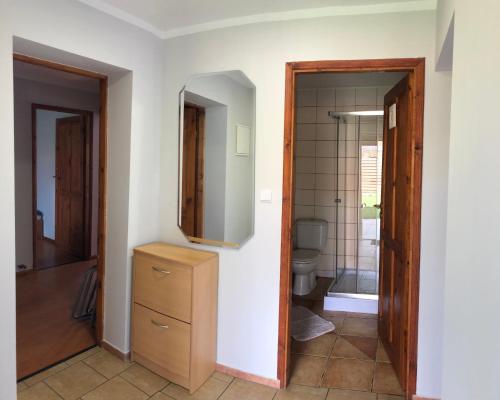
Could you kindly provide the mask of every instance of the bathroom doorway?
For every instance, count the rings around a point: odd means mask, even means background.
[[[282,238],[282,254],[278,375],[282,386],[288,385],[292,368],[311,364],[306,350],[316,346],[299,343],[292,352],[290,334],[292,304],[304,304],[313,301],[312,311],[321,316],[328,316],[341,327],[340,312],[350,326],[337,330],[338,338],[321,338],[327,360],[316,384],[378,393],[376,378],[394,367],[394,377],[402,386],[387,394],[404,394],[409,398],[416,390],[416,343],[418,308],[419,250],[424,60],[420,59],[287,63]],[[352,387],[346,382],[339,382],[339,363],[347,342],[360,344],[373,359],[373,365],[364,357],[363,362],[365,386]],[[398,259],[408,259],[409,267],[404,274],[409,284],[399,281],[396,288],[387,275],[381,285],[380,274],[393,275],[395,271],[387,256]],[[396,237],[389,226],[381,236],[381,208],[385,215],[394,216],[390,224],[404,227],[400,237]],[[314,237],[313,244],[298,240],[304,231],[304,220],[326,225],[326,229],[307,230],[309,237]],[[369,337],[361,344],[352,336],[353,326],[366,325]],[[295,280],[305,270],[311,277],[309,290],[298,291]],[[304,269],[304,260],[297,261],[293,250],[314,249],[316,254],[309,253],[309,267]],[[397,166],[408,175],[410,185],[404,184],[389,171]],[[377,341],[380,330],[382,346],[380,353],[389,354],[379,369]],[[387,332],[388,321],[400,321],[397,331]],[[360,300],[368,307],[364,309],[348,308]],[[408,200],[404,205],[390,200],[390,196]],[[381,247],[386,256],[379,271]],[[296,376],[292,375],[291,383],[304,383]],[[383,151],[388,137],[389,143],[388,157]],[[397,97],[393,95],[396,87],[404,88]],[[397,310],[394,306],[395,297],[402,307]],[[401,253],[393,252],[397,241]],[[381,312],[377,313],[380,293]],[[344,314],[358,311],[356,315]],[[357,322],[354,317],[363,317]]]

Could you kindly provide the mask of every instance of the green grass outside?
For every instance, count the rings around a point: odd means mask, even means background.
[[[375,194],[363,194],[362,198],[362,202],[365,206],[362,209],[361,215],[363,219],[374,219],[379,218],[380,210],[374,207],[375,204],[377,204],[377,198]]]

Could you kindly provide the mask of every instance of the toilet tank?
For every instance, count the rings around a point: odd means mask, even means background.
[[[296,244],[297,248],[322,250],[326,245],[328,234],[328,222],[322,219],[306,218],[304,219],[296,219]]]

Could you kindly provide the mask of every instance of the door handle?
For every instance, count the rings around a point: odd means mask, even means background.
[[[154,266],[151,268],[155,271],[166,275],[171,274],[171,272],[167,270],[163,269],[159,267]]]
[[[165,325],[158,322],[153,319],[151,319],[151,323],[156,326],[163,329],[167,329],[169,328],[168,325]]]

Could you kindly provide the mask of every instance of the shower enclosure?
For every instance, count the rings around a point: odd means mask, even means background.
[[[334,176],[335,215],[334,230],[334,280],[329,288],[327,297],[349,297],[376,300],[378,291],[380,227],[380,209],[382,166],[383,111],[376,111],[329,112],[329,116],[336,121],[336,172]]]

